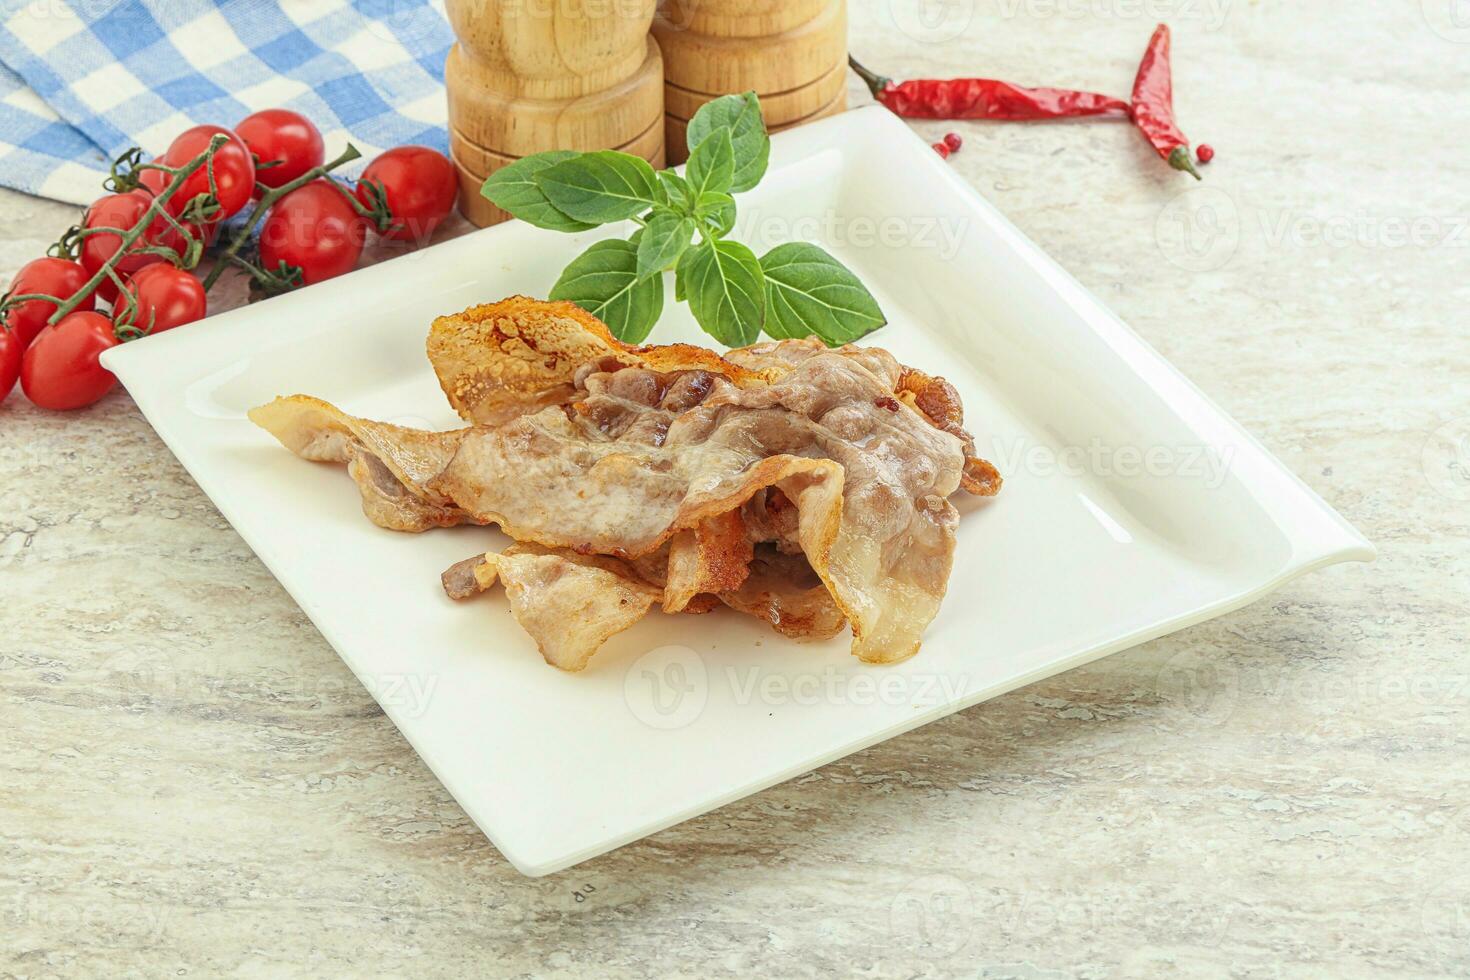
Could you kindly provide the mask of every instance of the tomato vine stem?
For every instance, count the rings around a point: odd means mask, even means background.
[[[121,234],[117,249],[92,276],[89,280],[70,297],[64,300],[58,297],[45,297],[57,303],[56,309],[46,322],[53,325],[75,310],[84,298],[90,296],[99,285],[110,277],[117,282],[121,282],[114,268],[163,211],[164,207],[188,177],[200,168],[211,162],[215,153],[228,139],[222,135],[215,135],[206,150],[187,164],[177,169],[170,184],[155,198],[134,226]]]
[[[149,206],[132,227],[72,227],[47,253],[74,260],[83,239],[100,233],[118,236],[118,247],[80,288],[68,298],[38,293],[0,295],[0,326],[6,310],[21,303],[39,299],[56,305],[46,324],[53,325],[72,312],[105,281],[110,281],[125,298],[123,322],[117,328],[119,339],[130,340],[150,332],[132,323],[132,299],[125,294],[124,279],[115,268],[123,257],[155,253],[187,269],[197,265],[205,249],[203,232],[184,223],[165,207],[189,177],[202,167],[207,167],[210,190],[190,201],[181,217],[206,220],[219,210],[213,158],[229,137],[216,133],[204,151],[181,167],[141,161],[141,150],[133,148],[114,161],[106,186],[115,193],[126,193],[140,186],[135,173],[149,168],[169,174],[169,184],[151,199]],[[221,252],[202,284],[207,293],[227,267],[239,267],[264,284],[288,289],[297,284],[284,268],[280,274],[268,272],[238,255],[262,219],[282,197],[362,155],[350,142],[339,156],[274,189],[256,183],[261,195],[245,223]],[[351,190],[334,181],[330,182],[347,199],[356,212],[382,229],[392,221],[383,193],[369,193],[373,203],[365,206]],[[160,216],[187,243],[183,254],[168,246],[149,244],[133,248]]]
[[[239,251],[250,238],[255,228],[273,205],[288,193],[312,181],[325,176],[331,171],[361,156],[356,147],[349,143],[344,151],[336,158],[310,170],[290,182],[264,192],[245,223],[224,250],[216,258],[214,266],[202,282],[206,293],[215,284],[226,268],[233,264]],[[353,199],[351,194],[332,181],[348,199]]]

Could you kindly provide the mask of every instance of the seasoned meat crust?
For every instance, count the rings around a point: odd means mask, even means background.
[[[903,366],[881,348],[828,349],[808,340],[760,344],[721,355],[693,346],[637,347],[621,344],[579,307],[514,298],[435,321],[427,347],[450,403],[473,425],[450,432],[425,432],[356,419],[306,395],[278,399],[250,416],[304,458],[346,462],[361,491],[366,515],[381,526],[410,531],[462,523],[496,524],[525,550],[470,559],[445,572],[445,589],[457,597],[475,594],[500,581],[511,590],[512,610],[557,667],[580,670],[605,637],[628,626],[659,600],[664,612],[705,611],[713,600],[762,619],[789,636],[829,636],[849,624],[856,657],[886,663],[912,656],[939,607],[951,568],[958,514],[947,498],[958,489],[993,495],[1001,483],[992,466],[976,458],[957,394],[945,381]],[[558,616],[594,617],[586,631],[557,631]],[[589,590],[617,601],[590,603]]]

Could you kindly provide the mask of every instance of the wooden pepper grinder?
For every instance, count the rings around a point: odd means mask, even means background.
[[[754,90],[759,97],[767,129],[774,132],[843,111],[846,107],[847,36],[845,0],[661,0],[652,28],[663,54],[665,79],[666,149],[670,164],[682,162],[688,157],[685,136],[688,121],[703,104],[722,95]]]
[[[657,0],[474,0],[446,0],[446,11],[458,41],[448,55],[445,74],[451,152],[461,180],[460,208],[469,220],[482,226],[509,219],[509,215],[480,196],[480,186],[490,173],[527,155],[556,148],[581,151],[612,148],[642,156],[656,167],[664,166],[663,79],[661,52],[648,33]]]

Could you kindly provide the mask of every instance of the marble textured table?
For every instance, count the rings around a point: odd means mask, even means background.
[[[0,975],[465,975],[469,974],[1084,977],[1201,975],[1243,977],[1464,975],[1470,968],[1470,489],[1433,436],[1470,431],[1470,29],[1456,27],[1449,2],[1337,5],[1217,0],[997,0],[993,3],[852,0],[853,51],[893,75],[973,73],[1126,92],[1138,54],[1160,14],[1175,27],[1179,111],[1188,132],[1219,150],[1202,186],[1166,169],[1124,124],[919,125],[931,140],[954,128],[967,140],[952,165],[1381,547],[1380,561],[1314,573],[1243,610],[966,711],[554,877],[520,877],[479,834],[302,614],[192,482],[121,391],[76,415],[41,414],[14,394],[0,414]],[[0,193],[0,271],[7,277],[74,217],[72,208]]]

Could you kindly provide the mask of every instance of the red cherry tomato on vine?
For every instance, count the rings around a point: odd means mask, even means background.
[[[98,357],[104,351],[119,344],[112,322],[104,315],[94,312],[70,313],[56,324],[45,328],[25,352],[21,367],[21,385],[28,398],[39,407],[54,410],[70,410],[90,405],[102,397],[116,385],[117,378],[99,364]]]
[[[24,350],[16,331],[0,329],[0,402],[3,402],[15,385],[20,373]]]
[[[155,197],[161,195],[171,181],[171,175],[155,169],[143,169],[138,172],[138,179],[141,187]],[[212,222],[202,227],[194,223],[184,223],[194,237],[202,240],[205,247],[212,245],[218,237],[221,226],[221,222]],[[171,214],[177,214],[187,204],[188,198],[183,196],[184,188],[180,188],[169,201],[167,206]],[[174,238],[183,246],[182,240],[173,232]],[[178,247],[180,255],[184,255],[184,248]]]
[[[128,280],[127,291],[134,299],[136,306],[130,322],[139,329],[154,334],[204,318],[207,310],[207,297],[201,281],[190,273],[167,263],[161,263],[143,268]],[[114,306],[114,324],[124,311],[125,304],[120,302]]]
[[[235,133],[240,137],[257,159],[258,164],[276,163],[267,167],[257,166],[254,179],[269,188],[277,188],[301,176],[324,162],[324,144],[321,134],[315,125],[303,115],[287,109],[275,108],[259,111],[248,116],[235,127]]]
[[[362,251],[366,235],[367,222],[354,208],[345,191],[333,182],[323,177],[284,195],[270,210],[260,231],[260,255],[263,267],[269,271],[277,271],[281,262],[302,269],[302,285],[310,285],[348,272],[354,267]]]
[[[425,240],[453,209],[458,191],[458,178],[453,164],[443,155],[428,147],[411,145],[390,149],[373,160],[362,173],[357,192],[360,200],[370,207],[372,202],[365,185],[376,184],[383,189],[394,224],[381,236],[389,239],[419,241]]]
[[[83,228],[111,227],[126,230],[136,226],[152,203],[152,196],[143,190],[134,190],[126,193],[109,195],[100,199],[89,208],[83,222]],[[119,259],[114,268],[123,278],[148,265],[162,261],[162,256],[154,254],[132,254],[146,245],[157,243],[181,251],[183,241],[162,215],[158,215],[150,223],[147,231],[130,246],[128,254]],[[89,277],[120,249],[120,236],[111,232],[87,236],[82,243],[80,261]],[[103,299],[110,302],[117,296],[116,284],[108,277],[99,286],[96,293]]]
[[[217,223],[241,211],[253,196],[256,176],[254,162],[249,149],[240,137],[231,131],[215,125],[199,125],[185,131],[176,138],[159,161],[171,167],[182,167],[207,150],[213,136],[220,134],[230,138],[216,152],[212,161],[217,197],[221,209],[209,223]],[[190,176],[169,201],[171,213],[180,214],[192,198],[210,191],[208,167],[201,167]]]
[[[90,273],[78,262],[55,257],[43,257],[31,261],[21,268],[12,283],[9,291],[15,295],[28,294],[47,294],[66,300],[75,295],[90,278]],[[16,305],[5,312],[3,322],[18,339],[18,349],[22,350],[30,344],[56,309],[56,304],[43,300],[31,300]],[[76,307],[76,311],[88,311],[94,308],[94,294],[89,294]]]

